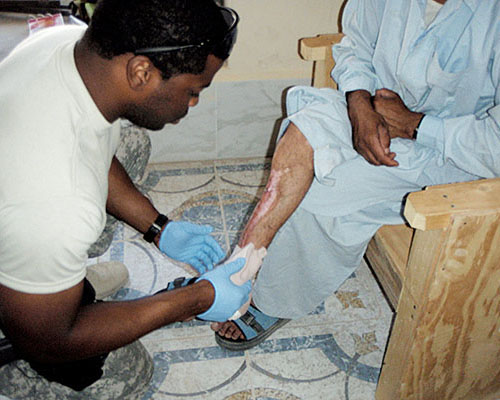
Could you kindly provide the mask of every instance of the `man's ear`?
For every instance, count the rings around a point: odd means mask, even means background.
[[[149,87],[149,85],[157,72],[153,64],[148,57],[140,55],[134,56],[128,60],[127,67],[127,77],[129,86],[133,90],[139,90],[141,91]]]

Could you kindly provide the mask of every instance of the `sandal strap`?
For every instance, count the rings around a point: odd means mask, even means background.
[[[259,336],[264,334],[275,324],[281,319],[269,316],[263,313],[256,308],[250,305],[246,313],[238,319],[233,321],[238,327],[242,332],[247,340],[251,340]]]
[[[249,312],[246,312],[242,317],[241,315],[240,320],[248,326],[252,328],[257,334],[259,334],[265,331],[265,330],[257,321],[255,316]]]
[[[187,286],[192,284],[195,283],[198,278],[196,277],[189,278],[183,277],[179,277],[168,283],[166,288],[163,289],[156,292],[155,294],[157,294],[175,289]]]

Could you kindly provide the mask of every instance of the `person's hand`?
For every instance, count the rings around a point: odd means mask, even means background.
[[[161,234],[158,245],[159,249],[168,256],[176,260],[187,263],[194,267],[198,272],[203,273],[211,269],[226,256],[217,242],[210,234],[213,230],[212,226],[202,225],[198,225],[187,222],[177,221],[170,221]]]
[[[219,322],[227,321],[240,307],[248,301],[252,285],[250,279],[240,286],[233,283],[230,278],[233,274],[239,271],[245,264],[245,258],[239,258],[234,261],[221,265],[199,277],[196,281],[204,280],[208,280],[214,288],[215,292],[214,301],[211,307],[205,312],[196,316],[200,319]]]
[[[424,114],[410,111],[403,102],[398,94],[388,89],[378,89],[373,99],[374,110],[383,117],[388,127],[390,136],[392,138],[399,137],[407,139],[412,139],[415,131],[424,115]]]
[[[351,122],[353,145],[354,149],[370,163],[376,165],[396,166],[399,164],[394,159],[396,154],[390,151],[390,137],[388,127],[382,115],[376,112],[371,102],[371,94],[366,91],[360,90],[347,93],[348,113]]]

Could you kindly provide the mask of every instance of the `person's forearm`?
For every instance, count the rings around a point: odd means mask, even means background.
[[[106,206],[108,213],[125,222],[136,229],[141,233],[145,233],[158,216],[158,212],[149,199],[142,194],[135,186],[119,161],[114,156],[109,172],[108,193],[108,197]]]
[[[61,327],[55,332],[46,332],[35,338],[31,337],[22,344],[22,350],[30,360],[47,363],[62,362],[87,358],[108,352],[131,343],[150,332],[173,322],[184,321],[206,311],[213,304],[214,294],[213,286],[207,280],[203,280],[187,287],[136,300],[116,302],[101,302],[82,307],[79,311],[72,325],[66,328]]]

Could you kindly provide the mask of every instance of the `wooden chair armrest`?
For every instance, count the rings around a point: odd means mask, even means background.
[[[305,60],[312,61],[321,61],[326,59],[331,49],[331,46],[335,44],[340,42],[343,36],[340,32],[335,34],[324,34],[306,38],[300,39],[299,44],[299,53],[301,57]]]
[[[452,216],[464,214],[482,215],[489,214],[500,214],[500,178],[491,178],[468,182],[464,182],[452,184],[432,186],[423,191],[411,193],[407,199],[404,212],[405,217],[410,225],[415,228],[421,230],[427,230],[442,229],[447,226]]]

